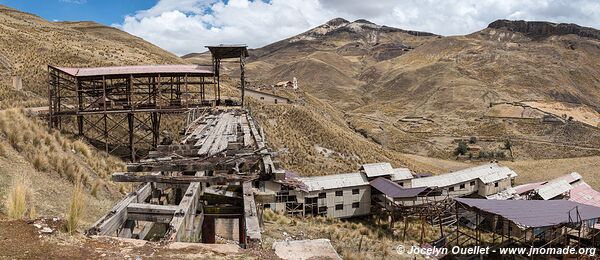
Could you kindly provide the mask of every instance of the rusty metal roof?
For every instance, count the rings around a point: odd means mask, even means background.
[[[478,179],[487,184],[504,179],[513,178],[517,176],[517,173],[511,170],[510,168],[501,166],[497,164],[485,164],[487,165],[482,165],[444,174],[427,177],[412,179],[412,187],[445,187],[459,184]]]
[[[214,74],[212,66],[195,65],[185,64],[176,64],[172,65],[150,65],[128,66],[97,67],[81,68],[58,67],[50,66],[74,77],[89,77],[100,76],[123,75],[150,74],[177,74],[200,75],[212,75]]]
[[[560,224],[576,222],[582,220],[600,219],[600,207],[592,206],[566,200],[495,200],[479,199],[457,198],[455,200],[465,205],[479,209],[492,214],[499,215],[519,225],[527,227],[543,227],[552,226]],[[578,219],[577,211],[580,217]]]
[[[573,189],[570,191],[570,195],[569,200],[580,203],[593,206],[600,207],[600,192],[595,190],[585,182],[583,182],[573,185]]]
[[[220,59],[233,58],[240,58],[243,54],[244,58],[249,56],[247,48],[247,45],[241,44],[228,44],[230,45],[223,44],[219,44],[221,45],[210,46],[206,46],[204,47],[208,48],[214,58]]]
[[[404,188],[398,184],[394,182],[382,177],[378,177],[377,179],[370,181],[370,185],[374,188],[385,194],[387,196],[395,199],[398,198],[410,198],[418,196],[419,194],[427,189],[426,187],[416,188]]]

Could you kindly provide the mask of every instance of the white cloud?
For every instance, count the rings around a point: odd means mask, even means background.
[[[187,53],[204,51],[204,45],[227,43],[245,43],[252,47],[259,47],[300,33],[336,17],[342,17],[349,20],[366,19],[376,23],[405,29],[426,31],[444,35],[467,34],[484,28],[491,22],[497,19],[510,19],[541,20],[576,23],[585,26],[600,28],[600,3],[592,0],[534,0],[530,1],[510,0],[471,0],[459,1],[407,0],[402,1],[390,0],[367,1],[361,0],[274,0],[266,2],[261,1],[231,0],[226,3],[216,0],[160,0],[155,6],[147,10],[140,10],[134,15],[125,17],[123,23],[114,26],[141,37],[163,48],[181,55]]]

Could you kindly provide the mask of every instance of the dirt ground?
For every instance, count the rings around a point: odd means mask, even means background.
[[[58,230],[65,221],[49,222],[48,226],[54,230],[54,234],[41,234],[38,228],[34,226],[32,221],[14,220],[7,219],[5,215],[0,215],[0,259],[196,259],[200,258],[205,259],[276,259],[275,253],[249,249],[240,249],[235,245],[218,245],[214,247],[201,245],[197,246],[185,243],[167,245],[145,241],[99,237],[90,238],[80,234],[71,236]]]

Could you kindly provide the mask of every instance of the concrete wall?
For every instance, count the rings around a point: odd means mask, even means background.
[[[319,198],[317,203],[318,207],[327,206],[327,216],[335,218],[345,218],[370,214],[371,202],[371,194],[370,185],[354,187],[327,190],[319,192],[311,192],[302,196],[298,196],[299,202],[304,202],[307,197],[318,197],[320,193],[326,193],[326,198]],[[359,208],[353,208],[352,204],[357,202],[359,203]],[[359,194],[352,194],[352,189],[358,189]],[[336,191],[342,191],[343,196],[336,196]],[[336,209],[336,205],[342,205],[343,209]]]
[[[511,181],[510,177],[505,179],[499,180],[500,181],[485,184],[482,182],[478,180],[479,189],[478,190],[478,194],[481,196],[488,196],[505,190],[510,187],[511,187]],[[495,183],[498,183],[497,188]]]
[[[250,97],[251,97],[265,103],[276,104],[286,104],[290,103],[288,99],[282,97],[278,97],[271,95],[265,94],[258,92],[247,90],[245,92],[245,96]]]

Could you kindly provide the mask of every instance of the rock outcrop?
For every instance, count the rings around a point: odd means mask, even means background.
[[[556,35],[562,35],[573,34],[582,37],[587,37],[596,39],[600,39],[600,31],[593,28],[585,27],[574,24],[560,23],[558,24],[549,22],[531,21],[527,21],[497,20],[488,25],[488,28],[501,29],[506,29],[510,31],[519,32],[533,38],[543,38]]]

